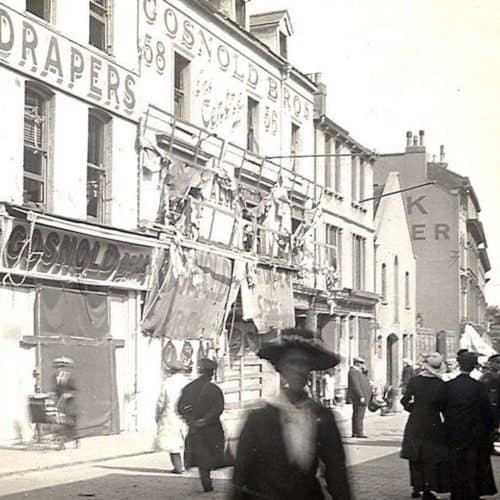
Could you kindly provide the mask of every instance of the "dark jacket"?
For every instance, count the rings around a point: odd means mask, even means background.
[[[404,394],[408,385],[409,381],[415,376],[415,372],[412,366],[408,365],[405,365],[402,370],[401,383],[402,393]]]
[[[498,425],[500,414],[500,375],[495,372],[487,372],[480,378],[480,382],[484,383],[487,388],[489,401],[493,411],[495,418],[495,426],[499,426]]]
[[[487,386],[465,374],[461,374],[454,379],[446,382],[446,407],[444,412],[446,433],[449,445],[454,448],[460,449],[465,448],[490,448],[492,443],[492,436],[495,426],[495,416],[489,401]]]
[[[187,468],[196,466],[211,469],[222,467],[224,463],[224,432],[219,418],[224,409],[224,397],[220,388],[211,382],[207,377],[203,375],[184,387],[177,405],[178,411],[190,427],[185,444],[185,463]],[[200,419],[202,419],[201,425],[197,424]]]
[[[355,405],[361,405],[360,399],[364,396],[365,400],[364,404],[368,404],[370,400],[372,392],[368,377],[360,370],[354,367],[350,367],[348,374],[348,380],[347,397],[350,402]]]
[[[401,457],[413,461],[421,463],[438,463],[448,460],[447,444],[441,414],[445,406],[445,383],[439,378],[419,375],[410,379],[405,393],[401,401],[402,406],[410,413],[404,432]]]
[[[351,495],[348,480],[344,452],[339,431],[332,413],[317,403],[313,403],[317,418],[316,453],[309,471],[304,471],[288,461],[280,424],[280,409],[270,404],[249,414],[240,436],[234,470],[232,500],[322,500],[326,498],[316,474],[319,458],[323,462],[326,488],[334,500],[351,500]]]

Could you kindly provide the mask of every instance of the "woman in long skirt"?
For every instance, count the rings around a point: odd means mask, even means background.
[[[438,498],[432,492],[450,492],[449,479],[449,459],[444,427],[441,415],[445,405],[445,384],[441,379],[438,372],[443,360],[438,352],[427,356],[420,373],[409,381],[406,391],[401,401],[402,406],[410,413],[405,429],[401,453],[401,457],[409,461],[410,475],[410,481],[413,488],[412,498],[419,498],[422,491],[422,498],[426,500]]]

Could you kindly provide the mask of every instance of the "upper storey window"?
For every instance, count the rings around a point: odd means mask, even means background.
[[[110,23],[110,0],[89,0],[90,13],[89,14],[89,44],[103,51],[108,52],[111,50],[110,35],[109,29]]]
[[[235,20],[240,26],[245,27],[246,25],[246,0],[235,0]]]
[[[174,62],[174,114],[177,118],[187,120],[188,118],[188,100],[189,90],[190,62],[185,58],[176,52]]]
[[[50,23],[51,17],[51,0],[26,0],[26,11]]]

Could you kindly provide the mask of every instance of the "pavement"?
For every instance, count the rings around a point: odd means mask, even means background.
[[[220,500],[228,498],[228,491],[232,470],[228,468],[213,472],[215,489],[213,493],[202,493],[196,471],[192,469],[180,476],[166,472],[171,466],[167,453],[151,453],[152,436],[145,433],[123,433],[119,435],[84,439],[79,449],[68,449],[60,451],[31,449],[0,449],[0,498],[11,500],[31,499],[36,500],[64,500],[90,498],[98,500],[173,499],[191,500],[195,499]],[[345,408],[336,414],[343,437],[355,500],[369,500],[373,499],[396,500],[410,498],[407,462],[399,458],[399,451],[406,414],[400,413],[382,417],[379,413],[366,415],[365,429],[369,439],[354,439],[350,437],[349,408]],[[493,457],[495,475],[500,478],[500,458]],[[500,499],[499,495],[489,498]],[[442,495],[443,500],[449,495]]]

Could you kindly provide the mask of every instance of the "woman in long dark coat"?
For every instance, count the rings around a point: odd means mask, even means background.
[[[446,383],[446,408],[444,413],[446,433],[450,450],[451,476],[451,500],[476,500],[485,495],[494,495],[497,491],[493,474],[490,457],[495,427],[495,417],[488,396],[488,390],[485,384],[473,379],[470,374],[477,364],[477,357],[475,353],[467,352],[458,356],[458,361],[460,368],[460,374],[454,379]]]
[[[410,414],[405,428],[401,453],[402,458],[409,460],[410,480],[413,490],[412,497],[417,499],[422,491],[424,500],[437,498],[431,491],[444,492],[450,491],[449,480],[449,457],[444,428],[441,416],[445,406],[445,384],[441,379],[437,371],[443,362],[440,353],[435,353],[428,356],[420,373],[409,381],[405,394],[401,400],[401,404]]]
[[[334,366],[339,362],[338,356],[325,350],[315,341],[312,333],[304,330],[291,329],[283,331],[279,341],[268,343],[257,353],[260,357],[269,360],[280,373],[282,385],[279,397],[274,401],[250,413],[241,433],[238,445],[233,476],[232,500],[322,500],[326,498],[324,487],[334,500],[351,500],[351,496],[341,438],[332,412],[308,397],[304,390],[310,370],[325,370]],[[320,459],[324,467],[323,473],[326,484],[322,485],[317,476]]]
[[[224,466],[224,434],[220,418],[224,408],[224,397],[220,388],[211,382],[217,365],[214,361],[207,359],[201,359],[200,364],[201,376],[196,379],[184,388],[177,404],[178,411],[188,424],[189,430],[186,438],[184,459],[186,468],[198,467],[201,483],[205,492],[213,491],[213,486],[209,471]]]

